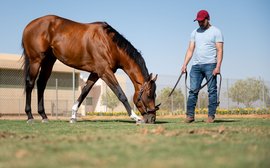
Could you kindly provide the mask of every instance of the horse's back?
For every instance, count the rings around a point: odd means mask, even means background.
[[[29,23],[25,28],[23,34],[23,40],[24,42],[27,38],[31,38],[33,40],[40,38],[52,41],[55,36],[59,36],[63,35],[74,36],[76,35],[78,39],[86,34],[91,37],[91,34],[103,29],[104,23],[104,22],[82,23],[77,22],[64,18],[54,15],[47,15],[42,17],[41,17],[34,20]]]
[[[23,37],[27,36],[28,35],[36,35],[40,33],[43,33],[43,35],[45,31],[52,32],[56,31],[59,27],[67,25],[81,25],[78,23],[64,18],[54,15],[45,15],[47,16],[40,17],[30,22],[25,28],[23,33]]]
[[[88,27],[84,24],[78,23],[55,15],[47,15],[42,17],[35,19],[28,24],[24,29],[22,41],[23,47],[27,52],[31,49],[28,48],[32,48],[31,50],[36,50],[36,52],[44,52],[51,46],[53,42],[56,42],[60,40],[65,36],[74,34],[78,32],[82,32]]]

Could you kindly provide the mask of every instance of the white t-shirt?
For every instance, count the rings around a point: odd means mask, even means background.
[[[193,65],[200,64],[206,64],[213,63],[217,63],[217,54],[216,43],[219,42],[224,42],[224,39],[222,34],[220,30],[217,28],[213,26],[210,26],[209,28],[205,30],[200,28],[194,30],[191,34],[191,41],[195,42],[195,50],[193,56],[194,57],[193,61]]]

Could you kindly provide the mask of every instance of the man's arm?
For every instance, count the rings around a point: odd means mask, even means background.
[[[184,62],[182,66],[181,70],[182,74],[184,72],[186,72],[187,66],[192,57],[195,47],[195,42],[194,41],[190,41],[189,46],[186,53]]]
[[[220,73],[221,66],[223,58],[223,42],[218,42],[216,43],[217,53],[217,65],[213,72],[213,75],[216,75]]]

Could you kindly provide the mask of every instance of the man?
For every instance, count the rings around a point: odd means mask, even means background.
[[[195,116],[194,112],[198,97],[198,92],[194,91],[199,88],[204,78],[206,78],[206,80],[210,79],[213,74],[214,76],[208,84],[208,97],[209,101],[208,110],[208,119],[205,121],[209,123],[214,123],[217,105],[217,84],[216,75],[220,73],[221,66],[223,57],[223,36],[220,30],[210,24],[210,18],[209,14],[206,10],[202,10],[197,13],[197,16],[194,22],[198,20],[199,28],[195,29],[191,34],[191,38],[189,44],[185,57],[184,63],[181,69],[182,73],[186,72],[188,63],[194,54],[193,64],[191,68],[190,75],[190,88],[189,95],[187,103],[187,110],[185,122],[188,123],[195,121]]]

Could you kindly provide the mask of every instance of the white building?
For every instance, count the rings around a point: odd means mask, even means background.
[[[74,95],[76,100],[81,92],[81,88],[84,86],[85,80],[89,76],[84,72],[82,72],[75,70],[75,92],[73,92],[73,69],[65,65],[58,61],[57,60],[53,68],[53,71],[47,85],[44,96],[44,101],[46,113],[48,115],[56,115],[56,114],[69,116],[71,112],[71,108],[74,102]],[[20,55],[10,54],[0,54],[0,114],[17,115],[25,115],[24,109],[25,101],[23,71],[22,67],[23,63],[23,59]],[[88,112],[103,112],[108,111],[105,105],[102,105],[102,101],[101,97],[108,89],[107,85],[101,80],[98,80],[79,109],[79,113],[84,115]],[[32,93],[32,113],[37,116],[37,93],[36,86]],[[126,83],[127,77],[124,75],[119,75],[118,73],[117,78],[124,92],[127,90]],[[125,111],[125,109],[121,102],[115,110],[116,111]],[[56,90],[56,80],[58,84],[58,86]],[[81,80],[80,75],[82,78]]]

